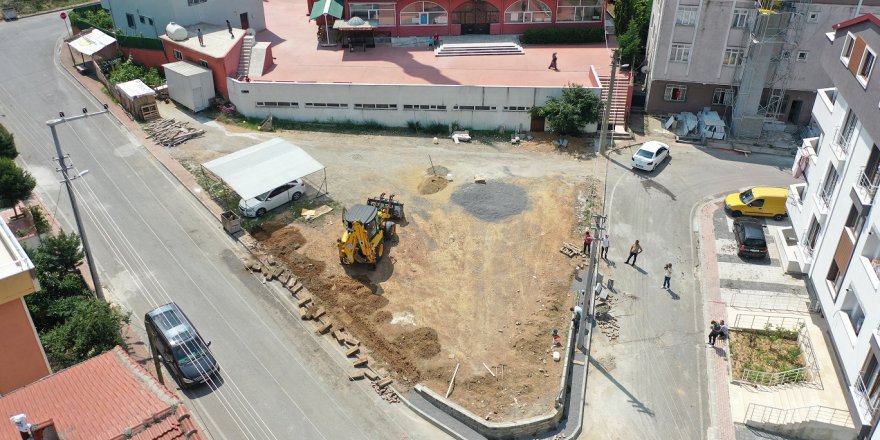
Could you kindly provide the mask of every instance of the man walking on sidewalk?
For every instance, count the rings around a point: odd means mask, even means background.
[[[642,251],[642,248],[639,243],[639,240],[636,240],[634,244],[631,246],[630,250],[629,255],[625,263],[630,265],[630,259],[632,259],[631,266],[635,266],[637,257]]]
[[[606,234],[602,240],[601,241],[601,248],[600,257],[603,259],[607,260],[607,255],[610,243],[609,239],[609,235]]]
[[[672,264],[670,263],[666,263],[668,264],[664,266],[664,271],[665,271],[663,283],[662,288],[667,290],[670,289],[670,284],[672,272]]]
[[[582,317],[582,307],[576,305],[569,310],[573,312],[573,316],[572,320],[574,324],[575,331],[577,331]]]

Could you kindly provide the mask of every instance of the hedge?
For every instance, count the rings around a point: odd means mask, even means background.
[[[605,41],[605,30],[601,28],[571,27],[569,28],[549,28],[529,29],[524,32],[522,39],[524,44],[580,44],[599,43]]]

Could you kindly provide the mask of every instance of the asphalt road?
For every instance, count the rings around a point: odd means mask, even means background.
[[[108,298],[133,312],[133,322],[142,331],[142,316],[148,309],[173,300],[189,315],[205,338],[213,342],[211,348],[221,364],[223,378],[210,386],[183,394],[211,436],[218,439],[262,439],[445,438],[443,434],[401,406],[384,403],[367,384],[347,381],[344,356],[325,339],[318,339],[279,304],[271,290],[245,271],[235,253],[239,246],[221,231],[219,224],[112,116],[105,115],[61,125],[59,129],[61,144],[75,168],[74,173],[88,171],[74,183],[103,285]],[[37,192],[67,230],[75,230],[69,203],[52,159],[55,154],[46,121],[63,111],[70,115],[79,114],[82,107],[97,111],[100,105],[58,65],[57,53],[67,29],[55,13],[0,24],[0,121],[15,134],[20,161],[38,180]]]
[[[746,157],[685,145],[672,145],[672,159],[651,173],[630,170],[629,159],[635,150],[623,149],[609,154],[606,207],[608,215],[606,223],[611,242],[608,264],[602,262],[598,273],[614,280],[618,300],[612,309],[620,328],[620,338],[614,343],[598,331],[594,334],[587,387],[583,439],[691,439],[712,438],[713,427],[706,364],[706,327],[698,278],[699,262],[695,261],[696,239],[692,223],[696,207],[709,195],[735,191],[746,186],[786,186],[793,181],[788,171],[792,158],[761,155]],[[638,238],[644,250],[634,267],[624,264],[630,246]],[[670,291],[662,290],[663,266],[672,262],[674,271]]]

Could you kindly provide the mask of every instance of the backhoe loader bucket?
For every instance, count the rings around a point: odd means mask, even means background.
[[[397,220],[405,217],[404,208],[404,204],[394,200],[395,195],[393,194],[386,198],[384,192],[377,198],[367,198],[367,204],[375,207],[382,212],[386,210],[391,216],[391,218]]]

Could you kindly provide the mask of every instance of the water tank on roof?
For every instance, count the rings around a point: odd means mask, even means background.
[[[185,41],[188,37],[188,31],[183,27],[179,25],[174,22],[170,22],[165,29],[167,34],[172,40],[177,41]]]

